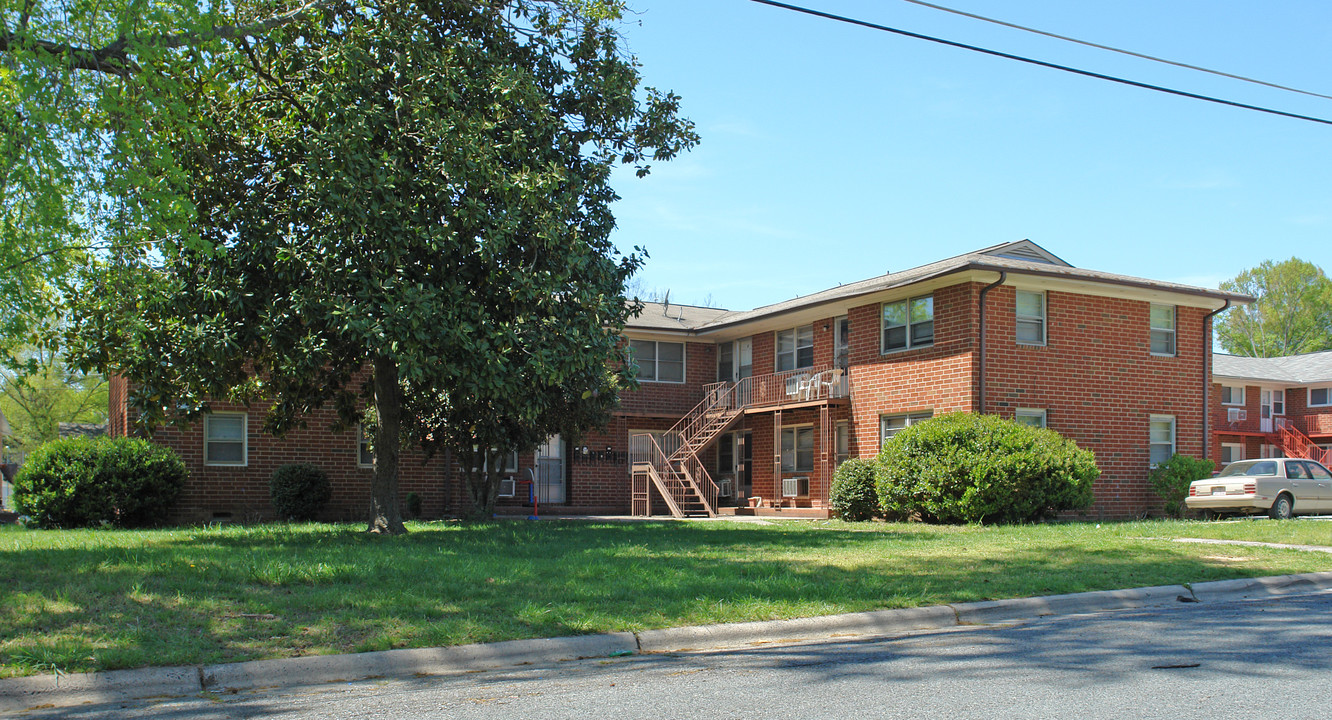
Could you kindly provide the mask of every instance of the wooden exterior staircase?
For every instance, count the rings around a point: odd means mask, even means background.
[[[632,515],[649,517],[652,513],[652,489],[656,490],[674,517],[716,517],[717,511],[718,487],[706,469],[699,456],[744,413],[745,403],[741,402],[737,391],[741,384],[721,382],[705,386],[705,398],[663,435],[641,434],[630,437]]]
[[[1268,435],[1268,442],[1280,448],[1287,457],[1309,459],[1317,461],[1327,466],[1332,459],[1332,454],[1321,448],[1285,418],[1276,418],[1272,433]]]

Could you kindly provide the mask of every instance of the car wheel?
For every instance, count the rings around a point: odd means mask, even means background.
[[[1268,514],[1273,519],[1285,520],[1293,517],[1293,503],[1292,498],[1287,494],[1283,493],[1278,496]]]
[[[1212,510],[1201,510],[1201,519],[1204,521],[1211,521],[1220,519],[1225,516],[1218,511]]]

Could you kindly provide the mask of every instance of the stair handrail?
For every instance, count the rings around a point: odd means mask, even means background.
[[[1326,465],[1329,459],[1327,453],[1285,418],[1280,418],[1274,425],[1278,442],[1277,443],[1288,456],[1314,460]]]
[[[671,507],[673,515],[681,516],[678,508],[688,501],[689,493],[686,489],[688,479],[682,479],[672,466],[667,454],[653,435],[644,433],[630,436],[630,453],[631,465],[642,463],[650,466],[654,479],[659,485],[659,489],[664,489],[667,501]]]

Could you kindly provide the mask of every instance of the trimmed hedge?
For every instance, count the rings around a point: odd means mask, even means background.
[[[1215,462],[1209,459],[1197,459],[1177,453],[1151,470],[1149,479],[1155,492],[1164,500],[1164,510],[1169,517],[1181,517],[1187,508],[1184,501],[1188,497],[1189,487],[1193,481],[1209,477],[1215,468]]]
[[[14,480],[14,502],[20,513],[29,516],[34,524],[43,528],[77,528],[107,526],[121,528],[137,528],[163,524],[186,479],[187,471],[183,461],[171,450],[140,439],[128,438],[105,439],[69,438],[46,443],[30,454]]]
[[[312,464],[289,464],[278,467],[270,478],[270,495],[276,516],[283,520],[308,521],[314,520],[331,497],[331,486],[327,473]]]
[[[874,464],[857,458],[848,458],[839,465],[834,475],[830,489],[830,505],[835,515],[844,520],[854,522],[870,520],[881,514],[876,489]]]
[[[1093,502],[1092,485],[1099,473],[1093,454],[1052,431],[1023,425],[994,416],[956,412],[913,425],[895,434],[885,445],[877,460],[877,487],[882,511],[939,523],[1007,523],[1036,521],[1063,511],[1085,509]]]

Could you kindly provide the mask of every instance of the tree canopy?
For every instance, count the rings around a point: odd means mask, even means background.
[[[1219,285],[1221,289],[1251,295],[1257,299],[1254,303],[1229,309],[1217,322],[1216,330],[1220,344],[1230,354],[1258,357],[1273,357],[1313,352],[1332,349],[1332,283],[1319,266],[1294,257],[1281,263],[1268,260]]]
[[[622,285],[642,261],[639,254],[620,255],[611,243],[612,168],[629,163],[646,175],[650,161],[668,160],[698,141],[672,94],[640,89],[637,63],[621,48],[618,2],[566,0],[344,0],[303,4],[259,2],[220,8],[172,30],[132,34],[109,31],[79,47],[115,49],[63,55],[112,66],[68,69],[69,74],[98,73],[102,96],[115,95],[115,125],[89,133],[109,148],[96,181],[74,172],[109,207],[93,271],[65,287],[76,317],[70,334],[81,362],[136,380],[135,407],[149,423],[198,414],[214,399],[272,402],[264,427],[278,434],[300,424],[307,411],[332,403],[346,424],[358,420],[364,402],[374,407],[376,464],[370,530],[403,532],[397,502],[397,455],[404,439],[418,440],[427,450],[532,447],[543,433],[603,417],[618,387],[631,382],[618,336],[630,312]],[[151,14],[142,4],[125,3],[123,11]]]

